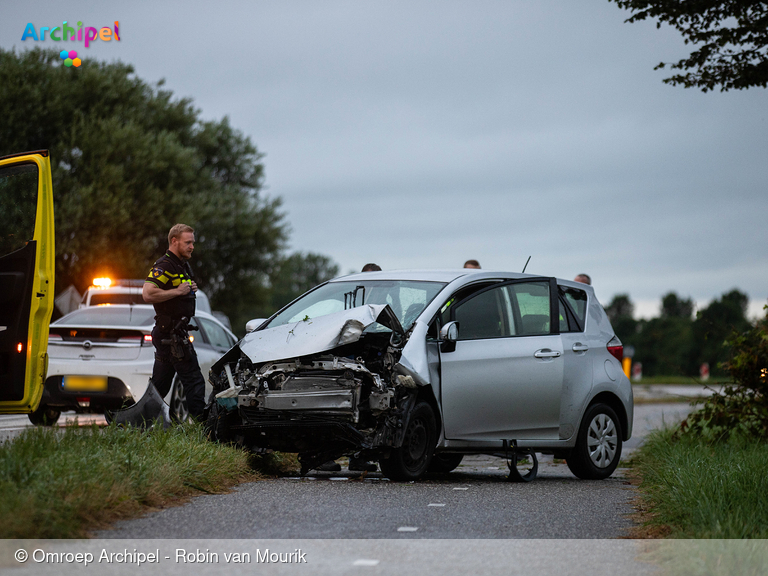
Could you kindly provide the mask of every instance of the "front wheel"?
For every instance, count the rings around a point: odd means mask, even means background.
[[[408,481],[417,480],[426,472],[430,465],[436,443],[437,434],[436,429],[436,420],[431,406],[425,402],[418,402],[411,413],[401,447],[393,449],[389,457],[380,461],[380,466],[383,474],[392,480],[401,481]]]
[[[28,414],[28,417],[31,423],[37,426],[52,426],[57,422],[60,416],[61,412],[53,408],[40,404],[34,412]]]
[[[571,451],[566,460],[568,467],[579,479],[603,479],[609,477],[617,467],[621,456],[622,448],[622,436],[620,423],[613,409],[605,404],[595,404],[588,409],[584,415],[579,431],[576,445]]]

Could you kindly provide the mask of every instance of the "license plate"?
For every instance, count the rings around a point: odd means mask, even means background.
[[[64,390],[82,392],[103,392],[107,390],[108,386],[107,377],[99,376],[64,376],[62,386]]]

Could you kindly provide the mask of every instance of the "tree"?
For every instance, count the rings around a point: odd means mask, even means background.
[[[698,374],[697,367],[693,367],[691,357],[693,349],[692,330],[693,301],[689,299],[680,299],[674,291],[662,296],[660,317],[639,322],[637,335],[632,341],[637,351],[636,359],[642,363],[644,373],[648,375],[689,375]]]
[[[293,300],[311,288],[338,275],[339,271],[339,266],[326,256],[312,253],[305,254],[297,252],[279,262],[270,275],[272,289],[271,300],[272,308],[267,312],[270,314]]]
[[[196,228],[198,242],[192,264],[199,286],[210,295],[213,306],[229,314],[235,327],[254,315],[252,310],[269,302],[268,272],[278,260],[287,236],[279,199],[265,199],[260,193],[263,175],[262,156],[248,138],[230,126],[228,119],[203,121],[189,98],[177,99],[159,83],[153,87],[135,76],[131,65],[86,61],[78,68],[64,67],[57,51],[35,49],[20,53],[0,51],[0,155],[45,148],[50,149],[55,193],[56,255],[56,286],[60,291],[73,283],[82,291],[96,275],[106,272],[121,278],[144,278],[153,261],[167,248],[167,232],[175,222],[184,222]]]
[[[683,35],[686,44],[701,45],[688,56],[673,64],[661,63],[654,69],[662,69],[669,65],[671,69],[689,71],[663,79],[665,83],[699,88],[706,92],[719,86],[722,91],[755,87],[766,87],[768,83],[768,3],[754,0],[608,0],[616,3],[619,7],[630,10],[634,13],[626,22],[632,23],[650,18],[657,19],[657,29],[664,23],[671,25]]]
[[[746,316],[748,301],[748,296],[738,290],[734,289],[712,302],[698,313],[693,325],[693,339],[696,352],[695,361],[697,365],[703,362],[709,363],[710,368],[713,373],[724,375],[725,371],[720,365],[728,360],[728,350],[723,344],[733,332],[740,333],[750,329],[751,325]]]
[[[675,292],[671,292],[662,297],[661,318],[679,318],[691,321],[694,307],[692,299],[680,299]]]
[[[633,344],[632,340],[637,328],[637,321],[633,318],[634,310],[634,306],[627,294],[619,294],[614,296],[611,302],[605,309],[615,333],[624,345]]]

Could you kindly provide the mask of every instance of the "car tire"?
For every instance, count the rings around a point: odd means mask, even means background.
[[[62,412],[53,408],[40,404],[34,412],[28,414],[28,417],[31,423],[37,426],[53,426],[59,419],[61,413]]]
[[[389,457],[379,461],[382,473],[393,481],[409,481],[416,480],[426,473],[432,460],[437,437],[434,411],[427,402],[419,402],[414,407],[409,417],[402,445],[398,448],[393,449]]]
[[[432,460],[428,468],[428,472],[442,474],[449,473],[457,468],[463,460],[464,454],[441,453],[433,454]]]
[[[171,417],[178,422],[186,422],[190,417],[186,396],[186,392],[182,383],[178,376],[174,376],[174,377],[169,398],[169,404]]]
[[[576,445],[566,458],[566,463],[573,474],[582,479],[603,479],[608,477],[614,472],[620,460],[622,449],[622,435],[621,424],[614,410],[606,404],[598,403],[589,407],[583,416],[578,435]]]

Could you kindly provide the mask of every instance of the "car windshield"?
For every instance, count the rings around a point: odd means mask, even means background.
[[[372,280],[351,282],[353,281],[330,282],[305,295],[275,316],[266,327],[270,328],[338,312],[366,304],[388,304],[392,309],[406,331],[426,307],[446,284],[437,282],[393,280]]]
[[[151,326],[154,321],[155,310],[150,307],[124,306],[117,307],[111,306],[99,306],[81,309],[66,315],[55,323],[60,324],[70,324],[82,326]]]

